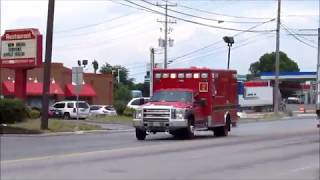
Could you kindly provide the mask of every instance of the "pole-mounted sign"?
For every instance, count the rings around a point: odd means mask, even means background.
[[[73,90],[75,94],[78,94],[80,92],[83,81],[83,67],[72,67],[72,80]]]
[[[32,68],[36,67],[40,65],[42,61],[42,36],[38,29],[29,28],[31,29],[22,29],[6,30],[4,34],[1,38],[1,62],[0,60],[1,67],[8,68]]]
[[[80,93],[83,82],[83,67],[72,67],[72,79],[73,91],[75,95],[76,93],[76,105],[77,119],[77,121],[79,117],[78,116],[78,109],[79,93]]]
[[[6,30],[4,34],[1,38],[0,45],[1,45],[0,68],[9,68],[15,70],[15,97],[24,100],[26,97],[26,82],[27,70],[37,67],[42,64],[42,36],[38,29],[30,28],[26,29],[22,29]]]

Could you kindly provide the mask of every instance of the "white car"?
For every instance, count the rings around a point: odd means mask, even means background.
[[[90,110],[88,103],[84,101],[78,101],[78,103],[75,102],[77,101],[60,101],[62,102],[57,102],[52,105],[51,108],[56,110],[60,110],[62,113],[63,119],[66,119],[77,118],[77,108],[75,107],[78,107],[78,117],[82,119],[88,118]],[[78,106],[75,105],[77,104]]]
[[[90,108],[90,115],[93,116],[103,115],[112,116],[116,116],[117,114],[116,110],[110,105],[91,105]]]
[[[141,97],[139,98],[133,98],[128,102],[127,107],[130,108],[135,109],[139,108],[142,104],[141,104],[142,102],[146,103],[151,99],[148,97]],[[143,101],[141,100],[144,99]]]

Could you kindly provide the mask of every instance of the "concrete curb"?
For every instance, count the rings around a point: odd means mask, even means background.
[[[124,123],[115,123],[117,122],[113,123],[107,123],[99,121],[89,120],[83,120],[80,122],[90,123],[91,124],[102,125],[106,125],[110,124],[115,125],[119,125],[128,126],[129,127],[133,125],[132,123],[128,124]]]
[[[294,119],[299,119],[312,118],[316,118],[316,115],[310,114],[300,114],[292,116],[287,116],[276,119],[267,119],[251,118],[253,119],[249,118],[247,118],[240,120],[242,119],[238,120],[239,125],[240,124],[243,123],[260,122],[277,121],[287,120]]]
[[[110,134],[117,133],[130,132],[134,132],[134,129],[122,129],[120,130],[99,130],[83,131],[65,132],[46,133],[32,134],[1,134],[0,137],[42,137],[57,136],[74,135],[91,134],[98,134],[103,133]]]

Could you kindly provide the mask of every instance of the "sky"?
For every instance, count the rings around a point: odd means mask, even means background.
[[[65,66],[70,68],[77,65],[77,60],[86,59],[90,62],[97,60],[100,66],[106,62],[112,65],[122,65],[128,68],[130,77],[135,78],[135,82],[143,82],[147,64],[150,60],[150,47],[156,48],[155,63],[163,63],[164,56],[163,49],[158,44],[158,39],[164,37],[164,24],[157,21],[164,21],[164,15],[155,12],[164,13],[164,9],[154,4],[165,4],[164,0],[154,0],[146,2],[139,0],[56,0],[55,9],[53,43],[52,62],[63,62]],[[225,36],[234,36],[235,42],[231,48],[230,68],[237,70],[239,74],[247,74],[251,63],[255,62],[265,53],[275,51],[276,45],[276,27],[277,1],[273,0],[170,0],[169,17],[173,24],[169,24],[170,32],[168,37],[174,40],[173,46],[168,48],[168,59],[173,61],[167,66],[171,68],[196,66],[197,67],[208,67],[214,69],[225,69],[227,65],[227,44],[221,39]],[[317,60],[317,29],[319,25],[319,0],[282,0],[281,13],[281,23],[280,50],[284,52],[297,63],[301,71],[315,71]],[[45,38],[47,16],[48,0],[1,0],[1,35],[6,29],[38,28]],[[94,72],[91,64],[85,71]],[[153,13],[143,8],[153,9]],[[248,29],[256,32],[247,32]]]

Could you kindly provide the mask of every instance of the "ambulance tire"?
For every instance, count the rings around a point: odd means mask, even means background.
[[[218,137],[228,136],[228,133],[231,129],[230,130],[231,126],[230,128],[231,124],[230,121],[227,121],[225,126],[223,126],[217,127],[213,129],[214,135]]]
[[[227,130],[226,126],[223,126],[219,127],[215,127],[213,130],[215,136],[218,137],[227,136],[228,134],[228,128]]]
[[[147,134],[145,130],[143,130],[136,128],[136,136],[137,140],[145,140]]]
[[[178,129],[176,130],[170,131],[171,136],[172,135],[177,139],[183,139],[184,134],[183,130],[185,129]]]
[[[193,139],[195,135],[194,134],[195,129],[194,131],[195,126],[194,128],[194,122],[192,117],[191,119],[189,119],[188,125],[186,129],[184,129],[184,139]]]

